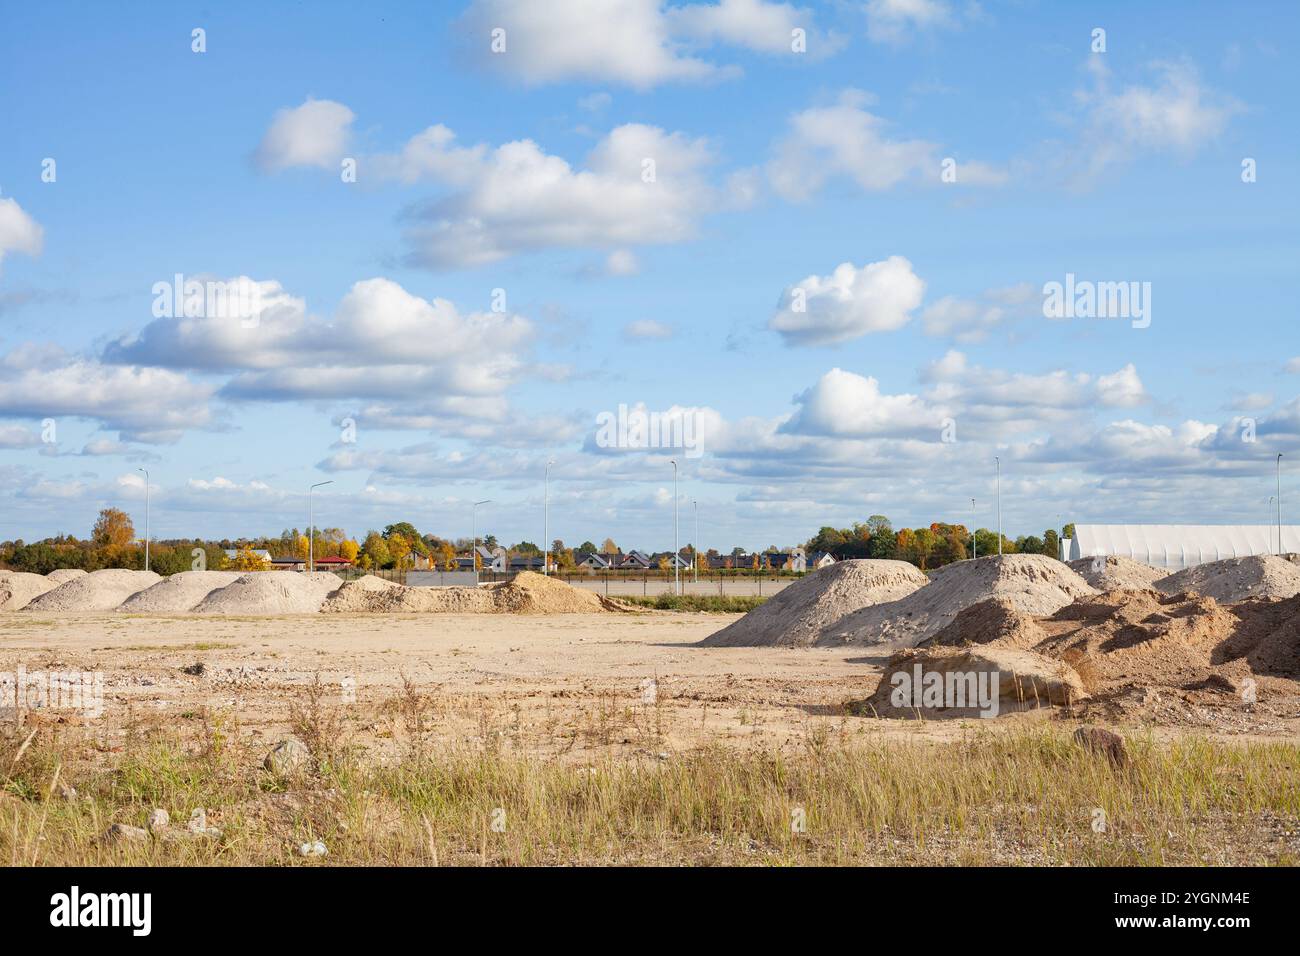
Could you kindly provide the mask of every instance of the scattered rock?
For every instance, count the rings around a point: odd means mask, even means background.
[[[202,676],[206,670],[206,666],[204,662],[198,662],[182,668],[182,672],[191,676]]]
[[[168,827],[170,823],[170,817],[168,813],[165,809],[155,809],[151,813],[148,819],[148,829],[152,832],[156,833]]]
[[[149,840],[149,831],[142,828],[121,824],[112,824],[104,836],[108,842],[140,842]]]
[[[318,840],[310,843],[304,843],[300,846],[299,851],[300,855],[304,857],[321,857],[327,855],[327,849],[325,844]]]
[[[303,772],[311,765],[311,755],[307,746],[297,739],[290,738],[279,742],[267,754],[264,763],[264,768],[279,778],[291,777]]]
[[[1123,738],[1111,731],[1095,727],[1080,727],[1074,734],[1075,741],[1090,751],[1106,757],[1114,768],[1123,768],[1128,766],[1129,758]]]

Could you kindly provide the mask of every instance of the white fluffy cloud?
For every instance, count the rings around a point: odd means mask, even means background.
[[[347,149],[354,115],[348,107],[335,101],[309,99],[297,108],[278,110],[255,153],[255,160],[262,171],[273,172],[297,166],[332,168],[336,166]]]
[[[767,0],[725,0],[668,7],[662,0],[549,0],[545,4],[526,0],[475,0],[461,19],[469,43],[484,65],[528,84],[581,80],[616,83],[644,91],[662,83],[712,80],[739,75],[738,68],[706,61],[695,55],[701,48],[720,43],[770,54],[791,53],[791,30],[797,27],[806,30],[809,56],[832,52],[840,47],[840,39],[817,30],[810,10]],[[493,30],[504,30],[505,51],[492,52]]]
[[[451,131],[436,126],[412,140],[401,153],[380,162],[377,168],[410,182],[428,178],[453,188],[452,194],[414,207],[408,214],[412,262],[434,269],[488,264],[518,253],[554,248],[604,248],[680,241],[694,236],[697,217],[726,201],[707,181],[704,173],[714,158],[707,141],[639,124],[626,124],[611,131],[589,154],[584,168],[576,169],[560,157],[548,154],[530,140],[514,141],[489,150],[486,146],[456,147]]]
[[[1088,164],[1087,174],[1094,174],[1108,166],[1131,159],[1143,151],[1168,152],[1187,158],[1220,134],[1242,106],[1234,100],[1202,85],[1195,69],[1185,62],[1155,62],[1148,68],[1155,75],[1153,83],[1116,86],[1101,56],[1093,55],[1088,64],[1093,87],[1076,93],[1076,100],[1084,110],[1083,150]]]
[[[931,404],[915,394],[886,395],[882,393],[876,379],[834,368],[823,375],[815,385],[798,395],[795,400],[799,408],[781,430],[791,433],[810,435],[854,437],[877,437],[913,435],[922,430],[937,437],[949,410]]]
[[[113,342],[104,352],[108,362],[239,372],[223,389],[223,395],[244,399],[388,397],[425,392],[451,396],[489,396],[502,394],[524,364],[517,353],[533,336],[530,322],[511,313],[478,312],[465,314],[446,299],[424,300],[385,278],[358,281],[343,298],[330,322],[309,315],[302,300],[289,295],[276,282],[262,282],[264,308],[254,324],[210,316],[156,319],[136,335]]]
[[[16,252],[32,256],[40,255],[43,244],[43,229],[13,198],[0,198],[0,264],[7,254]]]
[[[867,19],[867,30],[869,38],[876,42],[896,44],[908,38],[912,32],[951,25],[954,21],[953,9],[945,0],[868,0],[865,8]]]
[[[829,276],[811,275],[785,291],[767,327],[781,334],[787,344],[812,346],[834,344],[875,332],[896,330],[909,322],[923,299],[925,284],[913,271],[911,263],[901,256],[892,256],[885,260],[867,264],[859,268],[848,262],[840,264]]]
[[[33,419],[72,417],[95,421],[105,428],[119,431],[123,439],[157,443],[176,441],[185,430],[207,427],[212,421],[208,403],[214,392],[213,386],[192,382],[183,375],[165,369],[105,364],[52,349],[19,348],[0,358],[0,416]]]

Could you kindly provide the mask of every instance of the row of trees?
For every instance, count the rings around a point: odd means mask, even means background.
[[[805,546],[809,552],[826,551],[841,559],[867,558],[908,560],[922,570],[931,569],[972,556],[972,534],[965,525],[937,522],[922,528],[906,528],[895,531],[886,515],[873,515],[845,530],[825,525]],[[1058,557],[1060,537],[1072,537],[1074,525],[1066,525],[1059,534],[1055,529],[1046,529],[1042,536],[1028,535],[1012,539],[1001,536],[1001,553],[1029,553]],[[974,534],[974,547],[977,555],[990,555],[999,551],[999,535],[994,531],[979,527]]]

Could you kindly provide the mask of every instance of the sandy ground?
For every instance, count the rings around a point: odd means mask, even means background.
[[[1053,717],[1051,712],[1021,714],[992,721],[932,721],[886,720],[848,715],[844,706],[873,690],[887,656],[874,648],[707,648],[691,646],[739,616],[660,612],[623,615],[314,615],[268,618],[151,617],[111,614],[72,616],[7,615],[0,619],[0,672],[101,671],[104,676],[104,715],[92,720],[38,712],[28,718],[90,723],[112,738],[138,722],[201,721],[221,713],[244,734],[270,743],[287,734],[290,703],[304,701],[319,679],[321,700],[342,712],[348,740],[381,758],[398,751],[404,681],[435,702],[434,739],[476,741],[495,736],[520,751],[582,760],[595,752],[629,754],[685,750],[707,742],[739,747],[796,748],[827,732],[886,739],[897,734],[958,741],[976,726],[1001,730]],[[1300,717],[1268,726],[1268,736],[1300,734]],[[1260,729],[1243,724],[1223,728],[1232,739],[1253,739]],[[1156,736],[1183,733],[1187,728],[1163,727]],[[1213,723],[1194,731],[1216,735]],[[201,663],[198,675],[183,671]]]

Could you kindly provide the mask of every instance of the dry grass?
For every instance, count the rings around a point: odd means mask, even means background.
[[[293,705],[294,724],[317,758],[316,770],[289,790],[260,768],[268,743],[252,741],[229,713],[205,712],[185,730],[175,723],[134,726],[120,747],[108,748],[86,727],[7,728],[0,736],[0,860],[16,865],[183,864],[370,865],[481,864],[1070,864],[1074,865],[1295,864],[1300,861],[1300,745],[1279,742],[1225,745],[1194,737],[1163,745],[1144,735],[1130,735],[1131,767],[1121,772],[1072,743],[1069,726],[1049,725],[995,732],[972,730],[959,744],[851,741],[816,724],[794,755],[711,746],[685,754],[595,759],[587,765],[528,755],[513,747],[510,714],[483,709],[478,735],[457,748],[435,748],[425,739],[439,704],[409,684],[381,710],[400,717],[409,746],[389,763],[377,762],[348,744],[339,718],[315,691]],[[140,826],[155,806],[183,822],[199,806],[224,833],[220,839],[107,844],[99,839],[112,822]],[[587,733],[599,741],[624,708],[611,699],[593,711]],[[325,841],[330,855],[310,862],[297,854],[302,842]],[[655,710],[642,714],[647,736],[655,735]]]

